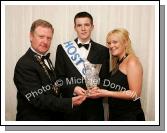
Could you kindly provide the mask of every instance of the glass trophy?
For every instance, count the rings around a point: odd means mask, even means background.
[[[97,86],[100,82],[99,74],[102,64],[94,64],[90,63],[87,59],[84,63],[85,71],[85,81],[87,89],[86,95],[89,96],[90,94],[90,92],[93,87],[97,87]]]

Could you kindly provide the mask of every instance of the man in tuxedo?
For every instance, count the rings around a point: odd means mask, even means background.
[[[86,87],[84,77],[84,60],[87,59],[90,63],[95,64],[102,64],[102,66],[99,75],[101,81],[106,77],[109,71],[109,49],[104,46],[95,42],[91,39],[91,33],[94,27],[93,23],[93,19],[91,15],[89,13],[85,12],[81,12],[77,13],[74,19],[74,28],[76,32],[78,37],[73,41],[69,41],[65,43],[58,45],[56,56],[55,69],[57,77],[66,81],[69,85],[66,84],[61,90],[61,93],[62,97],[66,98],[70,98],[74,96],[75,95],[84,95],[85,93]],[[76,107],[74,107],[73,112],[65,117],[65,120],[69,120],[90,121],[99,121],[104,120],[103,99],[100,98],[96,99],[87,98],[82,104]],[[73,93],[75,90],[75,94]]]
[[[55,84],[56,79],[54,69],[52,64],[49,58],[49,52],[46,56],[46,54],[50,47],[54,31],[54,29],[50,23],[44,20],[38,19],[32,23],[30,31],[30,38],[31,46],[28,50],[18,61],[15,68],[14,77],[14,82],[17,88],[17,111],[16,120],[21,121],[43,121],[62,120],[61,116],[60,114],[65,112],[67,113],[71,112],[73,107],[82,103],[85,99],[85,97],[80,95],[72,98],[60,98],[59,96],[58,89]]]

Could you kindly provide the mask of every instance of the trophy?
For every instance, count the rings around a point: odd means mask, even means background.
[[[84,63],[85,71],[85,81],[87,89],[86,95],[88,96],[90,95],[90,91],[93,87],[97,87],[97,86],[100,82],[99,74],[102,64],[94,64],[90,63],[87,59]]]

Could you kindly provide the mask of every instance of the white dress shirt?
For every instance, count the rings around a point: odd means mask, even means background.
[[[47,51],[44,55],[39,53],[32,48],[32,46],[30,47],[33,52],[41,56],[41,57],[46,55],[48,53]],[[49,65],[47,60],[45,59],[44,58],[44,62],[49,69],[51,70],[50,66]]]
[[[80,43],[84,44],[88,44],[89,42],[89,46],[88,51],[86,48],[82,47],[78,48],[80,49],[80,55],[83,59],[87,59],[87,57],[89,53],[91,46],[90,40],[84,43],[82,43],[78,38],[78,45]]]

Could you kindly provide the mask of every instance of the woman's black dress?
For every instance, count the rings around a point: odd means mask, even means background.
[[[145,121],[145,118],[144,113],[141,107],[141,103],[139,97],[137,100],[137,96],[135,100],[121,100],[123,99],[109,97],[108,99],[109,105],[109,120],[112,121]],[[135,93],[131,94],[129,94],[124,90],[129,90],[128,79],[127,81],[127,76],[118,69],[115,73],[115,74],[110,73],[109,76],[109,81],[111,81],[107,83],[108,87],[107,86],[108,90],[117,91],[125,91],[122,93],[126,93],[128,95],[132,96],[136,96],[136,94]]]

